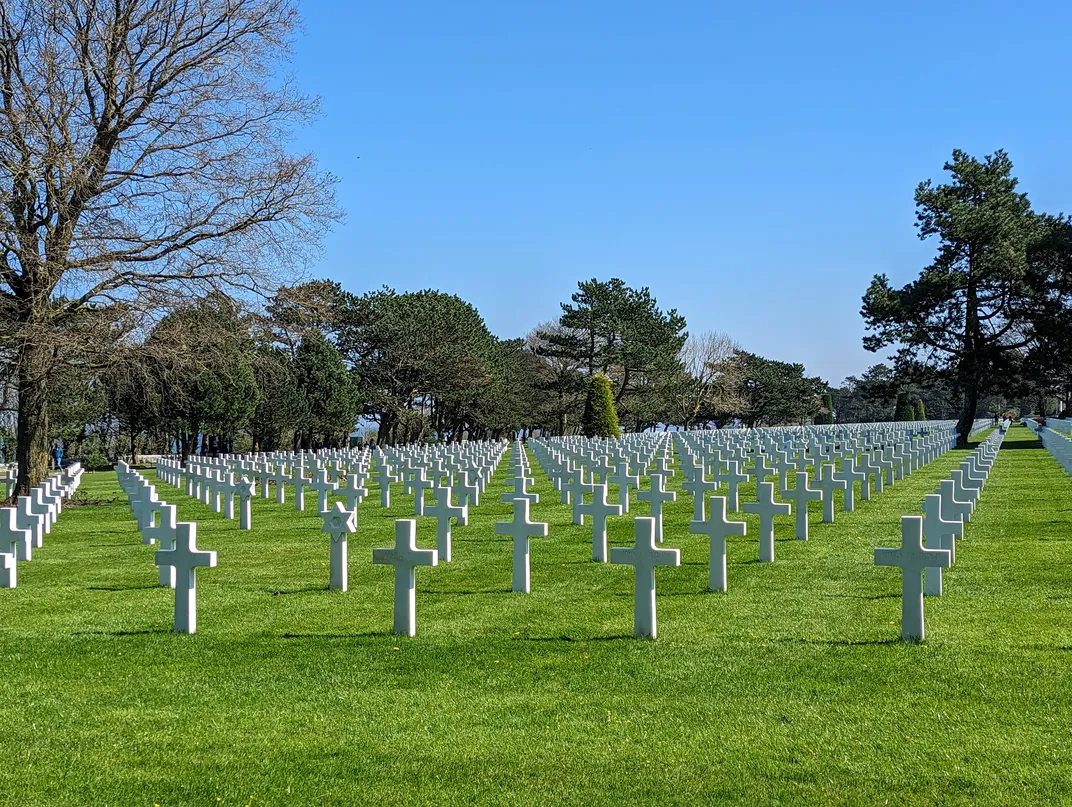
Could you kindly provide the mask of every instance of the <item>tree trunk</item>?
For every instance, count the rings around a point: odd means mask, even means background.
[[[963,408],[957,424],[956,431],[958,435],[958,446],[963,447],[967,445],[969,434],[975,419],[975,414],[978,403],[979,394],[977,386],[973,384],[970,388],[965,390]]]
[[[47,382],[49,355],[45,348],[26,342],[21,348],[18,366],[18,411],[16,460],[18,464],[18,477],[14,496],[29,495],[31,489],[44,480],[48,472],[48,403]]]

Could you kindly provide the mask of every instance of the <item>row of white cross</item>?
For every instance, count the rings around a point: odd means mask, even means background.
[[[969,520],[988,477],[1008,427],[1007,421],[974,450],[947,479],[940,481],[939,492],[925,496],[923,506],[924,516],[908,515],[901,518],[902,540],[899,548],[875,548],[874,559],[875,565],[900,567],[902,571],[902,638],[906,641],[922,641],[925,637],[924,610],[924,595],[937,596],[942,595],[942,569],[950,567],[955,561],[955,540],[964,537],[964,525]]]
[[[66,469],[51,475],[43,482],[32,489],[29,495],[18,497],[14,507],[0,507],[0,588],[16,588],[18,580],[18,563],[33,560],[33,550],[42,548],[45,535],[50,533],[62,510],[62,503],[73,495],[79,486],[82,474],[81,463],[74,463]]]
[[[197,547],[197,524],[193,522],[177,522],[177,507],[159,499],[154,486],[123,462],[115,466],[120,487],[126,494],[144,544],[149,545],[157,544],[160,548],[154,553],[154,562],[159,568],[159,584],[174,589],[174,632],[194,634],[197,627],[196,587],[196,570],[203,567],[210,568],[217,566],[217,552],[202,550]]]

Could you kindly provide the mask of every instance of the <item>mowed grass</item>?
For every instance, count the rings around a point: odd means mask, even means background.
[[[742,515],[751,536],[729,540],[729,594],[707,593],[707,540],[686,534],[693,504],[687,495],[665,509],[667,544],[682,548],[682,567],[657,570],[659,640],[632,639],[633,569],[592,563],[589,527],[576,527],[539,471],[534,519],[550,522],[549,538],[532,540],[532,595],[511,594],[511,543],[494,534],[494,521],[508,519],[504,462],[467,527],[455,527],[453,563],[417,570],[417,637],[391,636],[392,569],[371,564],[371,547],[393,544],[393,519],[412,516],[412,497],[395,493],[390,511],[381,511],[374,486],[350,542],[350,592],[327,591],[328,538],[313,514],[258,498],[248,533],[166,484],[158,488],[186,520],[197,520],[199,544],[218,552],[219,567],[198,573],[199,633],[190,637],[170,633],[173,594],[157,586],[152,547],[142,546],[113,474],[87,474],[82,494],[103,503],[68,508],[33,562],[19,566],[20,587],[0,594],[0,803],[56,805],[543,804],[1056,804],[1072,800],[1072,482],[1024,427],[1011,429],[946,582],[946,596],[926,600],[928,642],[915,647],[899,642],[900,573],[873,565],[873,547],[898,544],[900,515],[921,512],[922,499],[965,452],[951,452],[830,525],[821,524],[819,503],[812,503],[811,541],[793,541],[792,517],[778,519],[775,564],[757,563],[756,518]],[[611,521],[611,544],[632,543],[631,519]],[[418,542],[434,547],[434,521],[419,519]]]

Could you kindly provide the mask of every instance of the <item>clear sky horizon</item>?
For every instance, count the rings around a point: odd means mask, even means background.
[[[922,179],[944,180],[943,164],[957,147],[980,157],[1003,147],[1036,210],[1071,213],[1068,144],[1071,3],[679,3],[352,3],[298,0],[304,23],[291,68],[301,88],[322,98],[322,118],[296,137],[295,148],[314,151],[322,167],[339,177],[338,200],[347,218],[333,229],[310,275],[335,279],[356,294],[385,285],[401,290],[438,288],[474,303],[496,335],[511,339],[556,316],[580,279],[616,277],[651,289],[662,307],[679,309],[692,331],[723,330],[756,354],[797,363],[834,384],[883,358],[863,351],[860,299],[874,273],[886,272],[897,285],[910,281],[933,257],[936,245],[915,237],[913,192]]]

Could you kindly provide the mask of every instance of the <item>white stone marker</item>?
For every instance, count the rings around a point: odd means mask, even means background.
[[[593,529],[592,557],[595,562],[607,563],[607,544],[606,521],[608,517],[617,517],[622,515],[622,505],[610,504],[607,500],[608,484],[594,485],[593,498],[592,503],[582,503],[579,508],[583,514],[591,516]]]
[[[789,515],[792,510],[791,504],[774,502],[774,484],[770,482],[763,482],[758,485],[756,502],[744,502],[744,512],[760,515],[759,538],[759,561],[764,562],[773,562],[775,554],[774,529],[773,519],[775,515]]]
[[[795,535],[797,540],[808,540],[809,536],[808,527],[808,513],[807,502],[813,500],[820,500],[822,496],[822,491],[808,487],[808,476],[806,472],[796,472],[796,487],[783,493],[783,498],[789,499],[794,503],[796,512],[795,527]]]
[[[373,564],[393,565],[395,572],[393,633],[401,635],[415,636],[415,566],[435,566],[439,563],[437,550],[418,549],[415,542],[416,521],[412,519],[400,519],[395,521],[396,544],[393,548],[373,548]]]
[[[727,504],[731,512],[739,512],[741,509],[739,501],[739,485],[747,481],[748,477],[740,472],[739,462],[735,460],[727,461],[727,470],[720,475],[720,481],[727,483]]]
[[[634,636],[638,638],[648,637],[657,638],[655,567],[660,566],[680,566],[680,551],[675,548],[658,548],[655,544],[655,519],[650,517],[639,517],[634,519],[635,533],[635,543],[633,547],[612,547],[610,551],[610,563],[632,565],[635,571],[634,614]]]
[[[925,567],[949,568],[951,555],[948,550],[923,548],[923,518],[919,516],[902,516],[902,544],[900,548],[875,548],[874,553],[874,563],[881,566],[899,566],[902,570],[902,639],[906,641],[921,641],[925,638],[922,574]]]
[[[513,520],[508,522],[496,522],[495,529],[496,534],[511,536],[513,540],[513,562],[512,591],[516,593],[530,593],[531,588],[530,573],[530,536],[544,537],[548,536],[548,524],[530,521],[530,503],[528,499],[520,498],[513,501]]]
[[[0,552],[0,588],[15,588],[17,585],[17,563],[16,556],[9,552]]]
[[[240,481],[236,482],[233,487],[233,493],[239,497],[239,528],[242,530],[251,530],[251,502],[255,492],[254,484],[247,477],[243,476]]]
[[[664,477],[662,473],[653,472],[650,476],[650,488],[637,491],[637,500],[649,502],[651,515],[654,521],[656,540],[661,543],[663,539],[663,529],[662,506],[663,502],[671,502],[676,500],[676,492],[666,491],[664,487]]]
[[[822,492],[823,515],[822,519],[824,523],[834,523],[834,508],[835,502],[834,491],[839,489],[847,492],[848,484],[844,479],[836,478],[834,466],[829,464],[824,464],[821,469],[820,476],[817,486]]]
[[[161,501],[158,511],[158,525],[149,525],[142,529],[142,544],[150,545],[157,541],[161,550],[174,550],[177,532],[177,507]],[[175,588],[176,580],[176,571],[174,566],[159,566],[159,585]]]
[[[17,564],[20,553],[27,552],[34,538],[31,530],[18,529],[16,519],[17,515],[15,508],[6,508],[0,508],[0,554],[4,559],[0,560],[0,588],[17,588]]]
[[[868,474],[858,469],[854,459],[849,456],[841,460],[841,470],[833,475],[835,479],[843,480],[846,484],[843,500],[843,512],[854,512],[855,491],[854,482],[861,481],[861,498],[865,500],[868,498],[862,494],[868,490],[869,478]]]
[[[963,522],[959,520],[946,520],[942,518],[942,497],[938,494],[931,494],[924,497],[924,506],[923,531],[928,547],[948,550],[950,554],[950,566],[955,562],[955,539],[963,537]],[[940,596],[943,592],[943,583],[942,566],[927,566],[924,572],[924,595],[929,596]]]
[[[196,544],[197,523],[187,522],[178,522],[176,530],[175,548],[168,550],[158,550],[154,557],[156,565],[161,567],[169,566],[174,569],[175,585],[174,632],[192,634],[196,632],[197,619],[196,596],[196,568],[201,567],[214,568],[218,562],[216,552],[199,550]]]
[[[391,469],[382,455],[377,461],[377,474],[376,478],[379,486],[381,497],[381,508],[389,508],[391,505],[391,498],[390,483],[395,480],[391,473]]]
[[[33,542],[34,548],[41,548],[43,544],[43,538],[45,531],[45,516],[34,513],[32,509],[32,502],[29,496],[19,496],[16,503],[16,526],[20,529],[30,530],[33,535]]]
[[[322,513],[328,510],[328,495],[337,489],[337,485],[329,480],[327,469],[321,468],[318,473],[315,481],[307,483],[306,487],[316,492],[318,496],[318,512]]]
[[[343,502],[335,502],[333,508],[321,513],[324,523],[321,531],[329,534],[331,538],[329,566],[329,590],[348,591],[348,562],[347,535],[357,531],[357,511],[347,510]]]
[[[453,492],[450,486],[434,488],[435,505],[424,504],[424,515],[437,518],[437,550],[441,561],[445,563],[450,562],[452,557],[452,544],[451,519],[455,518],[460,526],[465,526],[468,522],[468,505],[454,506],[451,502]]]
[[[694,509],[693,516],[693,521],[704,521],[706,517],[705,508],[705,499],[707,491],[714,491],[716,486],[714,482],[706,479],[701,471],[697,471],[693,479],[683,482],[681,486],[684,491],[690,494],[693,498]]]
[[[731,522],[726,519],[726,498],[714,495],[710,500],[710,515],[708,519],[690,521],[689,533],[706,535],[710,538],[709,590],[727,592],[727,560],[726,537],[730,535],[739,536],[746,536],[747,522]]]

